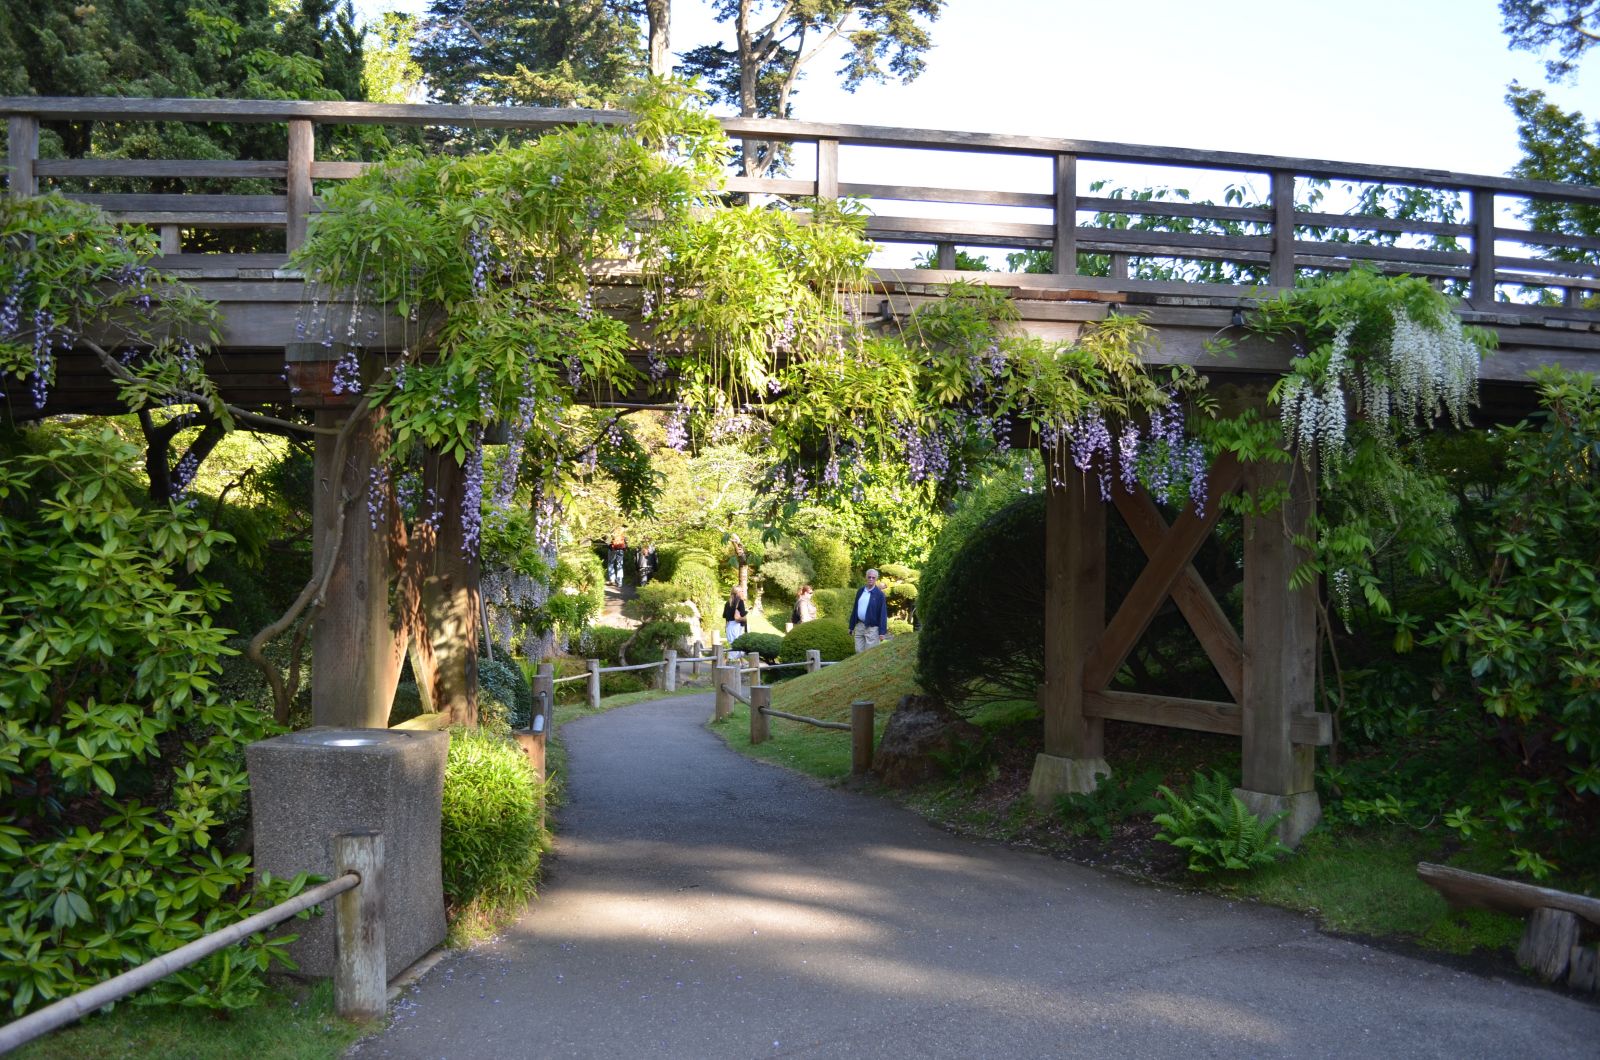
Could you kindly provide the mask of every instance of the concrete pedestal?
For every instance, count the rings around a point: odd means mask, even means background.
[[[1280,813],[1287,813],[1274,829],[1278,839],[1287,846],[1294,847],[1321,820],[1320,799],[1314,790],[1288,795],[1277,795],[1236,788],[1233,792],[1255,816],[1264,820]]]
[[[444,940],[446,930],[440,864],[442,791],[449,736],[442,732],[317,727],[255,743],[246,749],[254,827],[255,870],[286,878],[302,872],[333,875],[332,837],[356,829],[374,829],[383,834],[385,947],[387,968],[396,975]],[[304,976],[330,976],[334,970],[334,919],[329,909],[323,916],[284,925],[300,937],[289,949]]]
[[[1056,797],[1067,794],[1085,794],[1095,790],[1101,778],[1111,776],[1111,769],[1103,758],[1069,758],[1041,753],[1037,755],[1030,781],[1029,790],[1035,805],[1042,809],[1053,808]]]

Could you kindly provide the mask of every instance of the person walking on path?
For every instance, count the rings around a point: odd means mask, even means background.
[[[878,585],[879,572],[875,569],[867,569],[865,576],[865,583],[857,592],[851,614],[850,624],[858,654],[878,645],[887,634],[887,610],[885,593]]]
[[[619,524],[612,531],[609,537],[609,549],[607,571],[607,579],[610,584],[620,587],[623,581],[625,550],[626,552],[626,538],[624,528]]]
[[[812,586],[808,584],[802,586],[797,596],[790,618],[790,628],[803,623],[815,620],[817,615]]]
[[[741,590],[736,586],[732,590],[724,607],[723,616],[725,623],[725,643],[731,645],[747,628],[747,607]]]

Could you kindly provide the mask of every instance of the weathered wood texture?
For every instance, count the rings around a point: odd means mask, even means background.
[[[359,886],[341,893],[335,900],[336,927],[334,988],[336,1009],[343,1018],[362,1021],[380,1019],[386,1010],[387,982],[384,912],[384,846],[381,832],[355,832],[334,836],[335,877],[355,872],[361,879]]]
[[[1294,718],[1314,713],[1316,657],[1316,584],[1289,590],[1291,575],[1304,558],[1291,539],[1303,532],[1314,509],[1314,492],[1305,470],[1297,464],[1259,462],[1245,467],[1245,486],[1249,492],[1263,496],[1286,490],[1288,494],[1279,509],[1245,517],[1242,789],[1269,795],[1289,795],[1313,790],[1314,748],[1293,741]]]
[[[1543,907],[1533,911],[1529,916],[1527,926],[1517,948],[1516,956],[1519,965],[1532,971],[1548,983],[1563,977],[1567,971],[1573,950],[1579,941],[1579,917],[1565,910]]]
[[[1452,906],[1488,909],[1513,915],[1526,915],[1539,908],[1551,908],[1568,911],[1600,929],[1600,898],[1573,894],[1549,888],[1503,879],[1446,866],[1423,862],[1417,865],[1418,878],[1437,890]]]
[[[1045,576],[1046,582],[1044,714],[1044,754],[1071,759],[1098,759],[1103,757],[1103,722],[1084,711],[1085,668],[1093,648],[1105,629],[1105,509],[1098,495],[1098,486],[1070,465],[1059,487],[1052,482],[1047,495]],[[1053,464],[1052,454],[1046,453],[1046,466]]]
[[[753,746],[770,740],[770,721],[766,712],[771,707],[771,687],[762,685],[754,685],[750,692],[750,712],[749,739]]]
[[[858,700],[851,703],[850,709],[852,749],[852,775],[860,776],[870,771],[874,755],[875,705],[873,701]]]

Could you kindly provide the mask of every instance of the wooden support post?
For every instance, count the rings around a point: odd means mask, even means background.
[[[674,649],[665,649],[664,656],[662,682],[662,688],[667,691],[675,691],[677,686],[678,666],[678,652]]]
[[[311,166],[314,159],[314,138],[312,121],[297,119],[288,122],[287,180],[286,197],[287,222],[286,249],[292,253],[305,242],[313,197]]]
[[[821,651],[818,649],[807,649],[805,655],[806,669],[808,673],[815,673],[820,671],[822,667]]]
[[[1029,788],[1036,805],[1049,808],[1061,794],[1091,792],[1111,770],[1103,758],[1103,721],[1084,714],[1084,665],[1105,627],[1105,565],[1106,513],[1095,483],[1075,468],[1068,466],[1061,486],[1052,485],[1047,496],[1045,575],[1045,685],[1041,705],[1044,716],[1044,750],[1037,756]],[[1046,464],[1054,462],[1046,452]]]
[[[753,746],[762,743],[770,739],[770,719],[764,712],[771,704],[771,686],[757,684],[750,689],[750,741]]]
[[[851,703],[852,775],[860,776],[870,771],[873,762],[875,715],[875,705],[873,701],[864,701],[858,700]]]
[[[735,700],[729,690],[737,687],[738,680],[736,667],[724,665],[713,666],[713,679],[715,696],[713,721],[721,721],[731,715]]]
[[[590,709],[596,709],[600,706],[601,696],[601,659],[587,659],[588,676],[587,683],[587,701]]]
[[[1242,783],[1236,794],[1260,817],[1288,812],[1278,829],[1280,839],[1293,846],[1320,819],[1320,804],[1314,786],[1314,747],[1292,742],[1294,717],[1314,713],[1316,665],[1316,585],[1290,589],[1290,576],[1305,558],[1292,539],[1304,533],[1315,506],[1314,484],[1301,464],[1258,462],[1245,467],[1245,488],[1258,497],[1287,493],[1281,508],[1258,515],[1247,515],[1244,522],[1244,664],[1242,710]]]
[[[162,225],[159,230],[160,244],[160,251],[163,256],[169,256],[181,253],[181,228],[176,225]]]
[[[1272,287],[1293,288],[1297,276],[1294,257],[1294,190],[1295,176],[1292,171],[1276,170],[1271,173],[1270,207],[1273,219],[1272,223],[1269,282]]]
[[[554,663],[540,663],[532,684],[532,689],[536,698],[536,706],[544,711],[547,730],[553,721],[554,695]],[[543,694],[542,702],[537,700]]]
[[[727,652],[726,645],[719,643],[715,643],[713,649],[713,668],[722,667],[726,665],[726,656]]]
[[[1475,189],[1471,192],[1472,254],[1471,275],[1468,302],[1473,308],[1486,310],[1492,308],[1495,302],[1495,192],[1487,189]]]
[[[957,268],[957,256],[955,243],[941,242],[935,245],[936,255],[936,268],[940,270],[952,271]]]
[[[1520,966],[1533,972],[1546,982],[1553,982],[1567,974],[1573,950],[1579,941],[1579,918],[1570,911],[1542,906],[1531,913],[1516,952],[1516,959]]]
[[[704,654],[704,645],[698,640],[693,643],[693,659],[691,666],[690,674],[691,678],[697,678],[701,658]]]
[[[386,1008],[387,978],[384,921],[383,836],[375,831],[357,831],[334,837],[334,876],[354,872],[361,877],[360,885],[335,897],[336,934],[335,1003],[339,1016],[361,1022],[381,1018]]]
[[[420,561],[426,565],[421,580],[420,599],[429,645],[427,656],[431,670],[433,708],[449,716],[451,724],[477,726],[477,665],[480,630],[480,570],[475,551],[466,549],[463,512],[467,499],[467,470],[449,454],[430,452],[425,457],[423,484],[436,492],[443,514],[432,534],[431,545],[421,550]]]
[[[1055,180],[1055,207],[1054,212],[1055,234],[1053,247],[1054,273],[1061,276],[1077,275],[1078,271],[1077,256],[1077,219],[1076,156],[1065,153],[1056,155]]]
[[[351,728],[387,728],[400,663],[389,618],[389,560],[387,527],[372,530],[365,504],[371,470],[387,442],[370,418],[349,440],[341,469],[334,465],[336,442],[330,435],[318,435],[315,441],[313,495],[313,559],[318,569],[326,560],[339,520],[343,519],[342,535],[323,605],[312,626],[312,720],[315,725]],[[318,426],[336,428],[344,421],[344,412],[318,409],[315,416]]]
[[[8,193],[10,198],[26,198],[38,194],[38,180],[35,170],[38,154],[39,123],[37,118],[29,115],[13,115],[8,118]]]
[[[1574,945],[1570,951],[1568,975],[1568,984],[1571,989],[1582,991],[1595,992],[1600,981],[1600,953],[1594,945]]]

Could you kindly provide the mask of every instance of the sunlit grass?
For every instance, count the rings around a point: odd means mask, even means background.
[[[168,1060],[238,1060],[327,1060],[341,1055],[351,1043],[378,1025],[349,1023],[334,1014],[331,984],[325,981],[307,991],[269,992],[257,1006],[227,1015],[176,1005],[150,1006],[122,1003],[108,1014],[92,1016],[12,1054],[20,1060]]]

